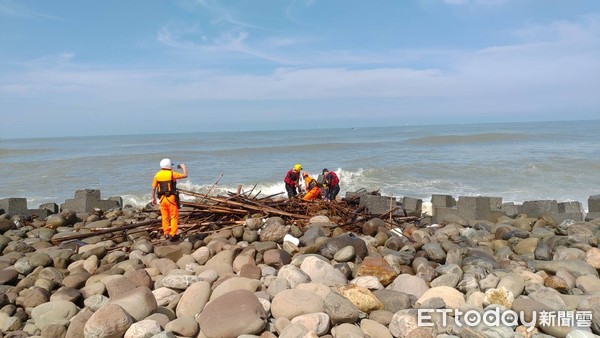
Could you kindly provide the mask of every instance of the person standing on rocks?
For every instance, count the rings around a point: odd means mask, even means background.
[[[338,194],[340,190],[339,183],[339,179],[335,172],[331,172],[325,167],[322,172],[324,184],[326,188],[325,196],[326,200],[335,201]]]
[[[176,181],[188,177],[187,169],[183,163],[177,166],[182,169],[182,173],[173,171],[173,165],[170,159],[166,158],[160,161],[160,170],[154,177],[152,185],[152,204],[156,206],[158,197],[160,203],[160,207],[163,233],[166,239],[172,240],[176,238],[178,229],[179,207],[179,197],[176,185]]]
[[[288,196],[288,198],[292,198],[298,194],[299,183],[300,179],[300,173],[303,167],[299,164],[295,164],[293,168],[287,172],[286,177],[285,175],[284,181],[286,189]]]

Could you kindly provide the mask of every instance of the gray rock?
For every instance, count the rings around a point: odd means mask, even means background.
[[[306,328],[310,331],[314,332],[318,335],[321,336],[325,334],[329,331],[330,317],[325,313],[320,312],[318,313],[313,313],[301,315],[294,317],[291,321],[292,324],[300,324]]]
[[[333,267],[332,265],[321,259],[312,256],[305,258],[301,265],[301,270],[307,274],[310,278],[312,282],[321,283],[328,286],[338,286],[347,284],[347,280],[343,273],[339,270]]]
[[[89,297],[84,300],[84,305],[89,308],[94,312],[100,309],[101,307],[110,303],[110,299],[109,298],[102,295],[94,295]]]
[[[208,304],[198,318],[201,330],[207,338],[218,337],[236,337],[243,334],[255,334],[261,332],[265,326],[268,317],[258,299],[252,292],[245,290],[236,290],[219,297]]]
[[[382,302],[384,306],[384,310],[390,311],[394,313],[401,310],[407,309],[411,307],[410,297],[407,294],[392,290],[384,289],[374,291],[373,294]]]
[[[203,280],[200,276],[182,275],[168,275],[163,278],[161,282],[164,287],[172,288],[177,289],[184,290],[194,283],[199,282]]]
[[[271,312],[273,317],[276,318],[283,317],[291,319],[299,315],[311,313],[321,312],[323,308],[323,299],[315,293],[303,290],[295,289],[280,291],[273,299],[271,306]]]
[[[201,281],[193,284],[185,290],[177,306],[176,311],[177,317],[185,317],[185,316],[194,318],[196,316],[201,313],[209,299],[211,294],[211,288],[209,283],[205,281]]]
[[[439,243],[435,242],[431,242],[426,244],[421,248],[426,251],[427,255],[431,261],[436,262],[441,264],[445,262],[446,257],[446,253],[445,252],[442,248]]]
[[[588,275],[598,277],[598,273],[596,269],[589,264],[585,262],[577,260],[561,261],[541,261],[538,260],[529,262],[536,270],[543,270],[552,274],[555,274],[558,269],[565,269],[576,277],[584,275]]]
[[[120,337],[124,335],[127,330],[133,322],[132,318],[117,304],[108,304],[97,311],[89,318],[84,327],[84,337],[89,338]]]
[[[321,228],[319,227],[309,227],[305,232],[299,239],[301,244],[304,246],[310,246],[314,244],[317,238],[326,236],[325,235],[325,234]]]
[[[93,313],[89,308],[84,308],[76,315],[72,318],[69,325],[66,333],[65,338],[78,338],[84,336],[84,327]]]
[[[194,318],[185,316],[176,319],[170,322],[165,326],[165,330],[172,332],[177,336],[190,337],[194,337],[198,334],[199,328],[198,324]]]
[[[400,274],[388,288],[392,290],[412,295],[416,298],[420,298],[429,288],[424,280],[418,277],[412,275],[406,274]]]
[[[288,229],[283,225],[277,222],[271,222],[270,223],[268,219],[267,222],[263,228],[262,228],[259,236],[261,241],[272,241],[278,243],[283,243],[283,239],[288,232]]]
[[[504,287],[509,291],[516,297],[520,295],[523,291],[525,286],[525,282],[522,276],[515,273],[511,273],[502,277],[496,288],[500,288]]]
[[[131,325],[124,335],[124,338],[149,338],[155,335],[161,333],[162,329],[158,322],[151,320],[142,320]]]
[[[158,307],[157,302],[151,290],[146,287],[139,287],[137,288],[122,294],[111,300],[111,304],[117,304],[122,308],[132,317],[137,321],[144,319],[146,317],[155,311]]]
[[[347,262],[353,260],[355,256],[355,250],[353,246],[347,246],[338,251],[334,256],[334,260],[340,262]]]
[[[348,299],[337,293],[331,292],[324,298],[323,303],[323,311],[329,315],[333,324],[335,325],[343,323],[355,323],[359,316],[359,310],[355,304]]]
[[[319,252],[320,254],[328,259],[333,259],[334,255],[340,250],[345,247],[350,245],[354,247],[356,256],[362,259],[366,256],[368,251],[365,242],[355,237],[345,234],[343,235],[329,239],[320,247]]]

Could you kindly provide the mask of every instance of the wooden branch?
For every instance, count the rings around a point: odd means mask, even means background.
[[[151,220],[149,221],[135,223],[124,226],[106,229],[88,233],[82,233],[74,235],[53,239],[52,242],[54,244],[60,243],[64,241],[71,240],[86,238],[106,234],[132,229],[144,226],[155,225],[160,225],[161,221],[159,220]]]

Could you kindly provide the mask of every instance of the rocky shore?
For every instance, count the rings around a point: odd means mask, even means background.
[[[0,337],[140,337],[349,337],[593,337],[600,333],[600,248],[600,220],[557,222],[548,216],[529,217],[525,214],[499,217],[496,221],[467,219],[449,214],[432,226],[422,227],[411,222],[394,227],[379,218],[364,219],[351,231],[342,230],[335,217],[316,215],[304,227],[290,220],[256,214],[248,216],[242,224],[200,235],[184,236],[176,243],[156,239],[147,231],[95,236],[55,245],[56,240],[82,229],[116,228],[135,222],[160,219],[159,213],[127,208],[115,208],[80,214],[67,210],[28,223],[6,214],[0,217]],[[506,325],[473,324],[456,312],[482,314],[492,311],[501,314],[512,312],[525,316]],[[554,321],[544,321],[543,314],[555,314]]]

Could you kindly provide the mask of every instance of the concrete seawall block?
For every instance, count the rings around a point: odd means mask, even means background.
[[[509,217],[516,217],[519,213],[519,206],[514,204],[514,202],[508,202],[502,204],[501,210],[503,214]]]
[[[48,210],[51,214],[55,214],[59,212],[59,206],[55,203],[47,203],[40,205],[38,209],[43,210]]]
[[[393,197],[382,196],[374,195],[370,195],[362,195],[360,198],[359,206],[364,206],[371,214],[375,215],[379,215],[383,214],[387,212],[392,208],[397,206],[397,200]],[[402,210],[397,210],[392,214],[399,214]]]
[[[413,216],[420,217],[422,213],[422,203],[423,203],[422,199],[414,198],[406,196],[402,198],[402,206],[404,210],[405,213],[409,216]]]
[[[519,213],[526,214],[530,217],[550,216],[555,222],[560,223],[566,220],[582,221],[584,217],[581,205],[579,202],[563,202],[559,203],[555,200],[538,200],[534,201],[525,201],[519,208]]]
[[[24,215],[27,211],[27,200],[24,198],[5,198],[0,200],[0,208],[5,213],[12,215]]]
[[[431,201],[433,209],[437,208],[438,207],[444,207],[448,208],[455,207],[456,205],[456,200],[452,197],[454,196],[448,195],[447,195],[436,194],[432,195]]]
[[[533,201],[525,201],[519,208],[519,214],[526,214],[530,217],[538,217],[542,215],[547,215],[554,214],[558,213],[558,202],[555,200],[537,200]]]
[[[588,210],[590,213],[595,212],[600,212],[600,194],[596,195],[593,195],[588,198]]]
[[[51,209],[46,209],[42,208],[38,209],[28,209],[27,204],[26,198],[5,198],[0,200],[0,214],[5,213],[14,216],[19,215],[28,217],[33,216],[40,218],[44,218],[53,213]]]
[[[75,212],[81,213],[86,212],[90,212],[97,208],[104,210],[106,210],[122,206],[122,200],[118,197],[113,197],[107,200],[101,200],[100,190],[91,189],[76,190],[74,199],[68,199],[60,207],[61,210],[69,209]]]
[[[591,212],[587,214],[585,218],[586,221],[592,221],[590,220],[600,219],[600,212]]]
[[[432,223],[441,223],[447,215],[452,215],[457,216],[458,214],[458,210],[457,208],[449,207],[439,207],[432,210],[434,210],[434,214],[432,217]]]

